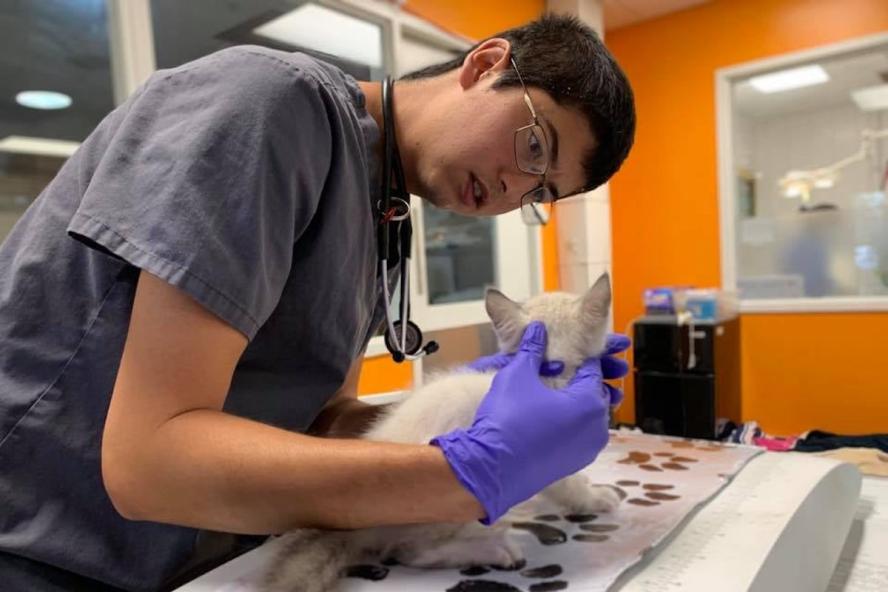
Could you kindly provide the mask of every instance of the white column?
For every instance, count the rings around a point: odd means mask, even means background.
[[[148,78],[156,69],[152,21],[149,0],[107,0],[107,11],[111,51],[112,78],[115,104],[120,104]]]
[[[601,273],[611,269],[611,225],[608,184],[606,184],[593,191],[558,202],[558,242],[560,283],[563,290],[578,293],[589,287]],[[550,12],[574,15],[597,32],[604,39],[603,0],[549,0],[547,6]]]

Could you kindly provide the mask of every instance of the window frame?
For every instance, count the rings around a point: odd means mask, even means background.
[[[800,66],[813,61],[831,58],[847,53],[865,51],[888,43],[888,33],[878,33],[849,40],[718,69],[715,73],[717,155],[718,165],[718,190],[720,226],[720,255],[722,287],[726,290],[737,291],[737,278],[738,272],[736,243],[737,205],[737,189],[735,181],[732,85],[739,80],[776,70]],[[835,296],[820,298],[816,297],[765,299],[740,299],[740,313],[788,313],[888,311],[888,296]]]

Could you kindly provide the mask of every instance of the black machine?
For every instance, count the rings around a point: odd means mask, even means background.
[[[652,317],[642,318],[634,323],[633,355],[634,363],[636,425],[645,432],[687,437],[712,439],[716,437],[716,424],[719,417],[739,423],[741,382],[740,363],[740,327],[739,318],[708,324],[677,323],[674,317]]]

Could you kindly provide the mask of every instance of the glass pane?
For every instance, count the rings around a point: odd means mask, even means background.
[[[888,182],[888,44],[874,48],[842,54],[780,70],[781,77],[744,79],[733,84],[734,109],[733,122],[738,283],[743,298],[826,297],[888,294],[888,218],[885,213]]]
[[[424,204],[424,230],[426,257],[426,278],[430,305],[478,300],[483,298],[485,288],[495,284],[494,248],[495,228],[493,219],[465,217]]]
[[[230,0],[222,3],[217,0],[151,0],[157,68],[174,67],[232,45],[253,44],[289,51],[302,51],[333,64],[360,80],[381,80],[385,73],[383,31],[379,24],[316,3],[294,0]]]
[[[400,52],[396,58],[397,66],[396,76],[399,77],[426,67],[448,62],[461,55],[461,52],[451,49],[442,47],[410,33],[409,29],[402,27],[403,34],[399,44]]]
[[[105,0],[80,0],[76,2],[59,2],[55,0],[29,0],[3,3],[0,13],[0,33],[7,48],[0,66],[0,129],[0,242],[4,239],[15,222],[57,172],[67,157],[113,107],[113,96]],[[53,94],[38,95],[35,102],[20,94],[27,91],[48,91]]]
[[[856,296],[888,295],[888,209],[882,192],[860,196],[853,207],[838,209],[822,209],[767,218],[749,219],[740,225],[746,241],[741,241],[740,259],[743,265],[739,285],[744,298]]]

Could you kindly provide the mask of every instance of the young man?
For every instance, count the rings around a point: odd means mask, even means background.
[[[303,55],[239,46],[157,74],[99,125],[20,221],[0,250],[0,579],[6,589],[159,589],[192,557],[201,531],[267,535],[300,526],[343,528],[428,521],[494,520],[516,503],[592,461],[607,442],[607,406],[617,396],[601,380],[626,372],[610,358],[591,360],[563,392],[548,391],[538,379],[546,333],[538,325],[529,328],[520,352],[499,373],[473,427],[439,436],[431,445],[401,445],[315,436],[353,432],[368,416],[354,395],[363,349],[382,318],[376,262],[382,111],[379,83],[358,83],[338,70]],[[531,201],[548,201],[596,187],[616,172],[633,142],[634,110],[628,82],[593,32],[571,19],[551,17],[485,40],[459,59],[395,85],[395,128],[408,189],[438,206],[469,215],[496,215]]]

